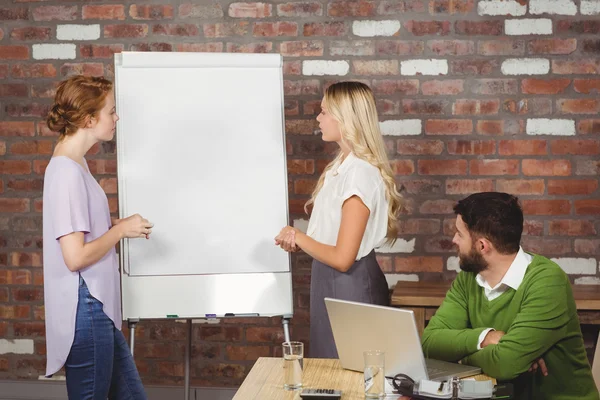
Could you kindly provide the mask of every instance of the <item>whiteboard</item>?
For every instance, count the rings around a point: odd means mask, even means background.
[[[119,212],[122,218],[137,212],[155,224],[150,239],[124,239],[121,246],[123,305],[124,316],[140,317],[176,315],[199,316],[206,314],[255,312],[257,308],[270,315],[292,314],[290,256],[274,244],[274,236],[288,223],[287,174],[285,151],[282,58],[277,54],[166,53],[125,52],[115,55],[115,92],[117,112],[120,118],[117,124],[117,141]],[[183,298],[177,302],[167,301],[162,296]],[[232,302],[237,296],[245,299]]]

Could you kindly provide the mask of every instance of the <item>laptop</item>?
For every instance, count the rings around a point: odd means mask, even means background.
[[[438,381],[443,381],[455,376],[460,378],[480,374],[481,368],[437,360],[425,359],[424,357],[413,311],[402,309],[361,303],[329,298],[324,298],[340,362],[343,368],[362,372],[364,368],[363,350],[380,350],[385,352],[385,370],[386,376],[391,377],[399,373],[406,374],[416,381],[424,379]]]

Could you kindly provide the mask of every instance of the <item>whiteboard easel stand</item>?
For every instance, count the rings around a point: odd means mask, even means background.
[[[192,319],[186,319],[187,331],[185,354],[184,383],[184,400],[189,400],[190,386],[190,366],[192,342]],[[135,331],[136,325],[139,321],[139,319],[128,319],[128,325],[130,333],[130,350],[133,358],[134,357]],[[284,315],[282,318],[282,322],[284,333],[284,338],[285,342],[290,342],[289,323],[292,315]]]

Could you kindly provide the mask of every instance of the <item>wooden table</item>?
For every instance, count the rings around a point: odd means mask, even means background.
[[[299,391],[287,391],[283,389],[283,358],[260,357],[257,361],[234,396],[233,400],[300,400]],[[303,386],[307,388],[322,388],[342,390],[342,400],[364,400],[364,382],[362,373],[348,370],[342,369],[339,360],[329,359],[316,359],[304,358]],[[409,398],[402,396],[387,395],[386,399],[400,400]],[[478,375],[473,378],[480,380],[489,380],[490,378],[484,375]]]
[[[391,299],[391,305],[397,307],[413,310],[420,334],[422,334],[426,321],[430,320],[435,313],[437,309],[442,303],[451,285],[451,282],[409,282],[399,281],[394,288]],[[600,291],[596,285],[573,285],[573,294],[576,304],[580,321],[583,324],[600,324]]]

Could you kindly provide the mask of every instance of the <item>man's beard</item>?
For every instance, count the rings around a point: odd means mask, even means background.
[[[479,253],[473,246],[467,255],[459,253],[459,265],[460,269],[466,272],[472,272],[478,274],[487,269],[489,265],[480,253]]]

